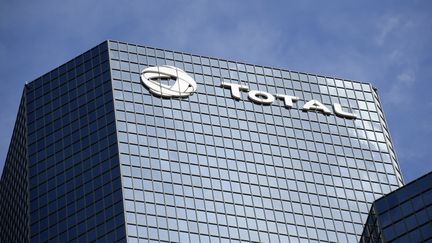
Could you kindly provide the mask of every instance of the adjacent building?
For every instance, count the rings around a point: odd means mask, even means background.
[[[371,208],[370,213],[361,238],[361,243],[398,242],[428,242],[432,241],[432,171],[399,189],[375,201]]]
[[[205,242],[354,242],[359,241],[372,201],[404,185],[376,90],[370,84],[261,66],[113,41],[105,42],[26,85],[0,185],[1,239],[38,242],[51,241]]]

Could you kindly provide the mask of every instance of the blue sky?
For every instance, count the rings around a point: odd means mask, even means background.
[[[432,170],[432,132],[432,1],[384,1],[235,1],[231,0],[205,1],[162,0],[158,1],[87,1],[81,0],[67,1],[12,1],[0,0],[0,114],[0,166],[3,167],[24,83],[30,81],[107,39],[111,39],[205,55],[317,74],[370,82],[378,89],[405,181],[410,181]]]

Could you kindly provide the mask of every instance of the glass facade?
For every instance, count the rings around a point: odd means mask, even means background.
[[[24,90],[20,103],[16,121],[13,132],[2,175],[0,181],[0,242],[28,242],[29,231],[28,222],[28,174],[27,158],[26,135],[27,131],[26,122],[26,94]]]
[[[17,190],[13,193],[26,193],[17,200],[12,198],[14,204],[20,208],[20,214],[11,215],[19,220],[21,215],[26,222],[16,226],[14,219],[3,228],[0,242],[17,242],[76,241],[80,242],[101,241],[125,241],[125,229],[117,141],[107,41],[26,85],[17,124],[19,138],[15,139],[15,133],[11,143],[12,157],[7,159],[1,183],[2,192],[2,207],[10,199],[3,194],[7,190]],[[16,167],[19,163],[23,164],[13,176],[20,177],[9,184],[8,167]],[[7,232],[12,232],[19,228],[20,240],[8,240]],[[21,157],[13,157],[14,149],[16,145],[25,147],[18,153]],[[11,217],[2,209],[2,221]],[[18,187],[21,180],[25,181],[25,185]]]
[[[111,41],[107,41],[26,85],[18,119],[19,139],[12,139],[11,146],[18,143],[21,158],[7,159],[0,187],[2,209],[12,207],[3,197],[6,187],[16,187],[8,183],[18,179],[20,196],[14,200],[22,215],[21,223],[1,223],[0,242],[12,228],[32,242],[57,241],[200,242],[354,242],[359,241],[372,201],[402,186],[401,176],[377,93],[370,84],[230,61]],[[145,67],[168,65],[182,69],[197,82],[197,91],[187,98],[163,98],[152,95],[141,83],[140,74]],[[246,85],[252,90],[300,97],[289,109],[278,99],[268,106],[247,100],[248,92],[241,91],[241,99],[234,99],[229,88],[221,86],[222,82]],[[303,104],[315,99],[330,109],[334,103],[341,104],[343,110],[356,114],[355,120],[315,111],[302,111]],[[4,176],[17,162],[20,166],[12,176]]]
[[[372,86],[368,84],[289,71],[146,47],[111,41],[109,44],[124,201],[128,241],[133,242],[159,241],[164,242],[282,242],[310,241],[355,242],[359,240],[372,201],[402,185],[401,177],[377,95]],[[187,98],[161,98],[153,95],[141,84],[140,73],[144,68],[161,65],[174,66],[183,70],[193,77],[198,84],[197,93]],[[276,101],[271,105],[259,105],[248,100],[244,91],[240,100],[233,99],[229,89],[221,87],[222,81],[249,86],[253,90],[292,95],[301,97],[291,110]],[[315,112],[304,112],[297,108],[313,98],[329,107],[336,102],[355,113],[359,118],[352,120]]]
[[[381,198],[374,202],[365,226],[360,243],[401,242],[432,242],[432,171],[399,189]]]
[[[37,242],[50,241],[75,241],[87,242],[106,239],[111,241],[124,239],[124,220],[116,133],[114,116],[111,78],[108,57],[107,43],[105,42],[80,56],[27,85],[27,113],[28,139],[30,224],[31,241]]]

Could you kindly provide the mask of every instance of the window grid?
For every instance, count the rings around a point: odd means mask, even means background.
[[[305,240],[344,241],[356,241],[362,232],[362,225],[366,220],[370,204],[375,199],[399,186],[398,173],[393,167],[386,129],[380,106],[370,85],[337,79],[328,78],[252,65],[114,42],[110,42],[110,52],[121,165],[126,215],[146,215],[147,219],[144,223],[137,222],[138,216],[128,222],[128,238],[131,242],[149,239],[167,241],[211,240],[224,241],[239,240],[268,242]],[[185,99],[161,99],[150,95],[140,82],[139,72],[144,68],[157,65],[172,65],[183,69],[195,79],[199,85],[197,93]],[[231,98],[230,91],[218,86],[223,81],[241,84],[270,93],[284,93],[302,97],[292,109],[287,109],[278,101],[268,107],[248,102],[246,93],[242,93],[242,99],[237,101]],[[309,99],[317,99],[329,107],[336,102],[355,113],[359,118],[354,121],[312,112],[302,112],[298,109]],[[175,221],[188,223],[171,226],[149,222],[149,218],[165,222]],[[166,207],[161,212],[173,211],[174,215],[159,214],[151,208]],[[142,188],[135,188],[134,180],[143,180]],[[175,200],[191,201],[190,205],[177,204]],[[242,217],[242,211],[248,210],[252,213]],[[212,221],[213,213],[221,215]],[[130,51],[130,47],[136,48],[138,52]],[[228,217],[232,220],[230,225],[226,222]]]

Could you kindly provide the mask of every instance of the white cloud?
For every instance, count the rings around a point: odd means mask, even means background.
[[[407,72],[400,73],[397,77],[398,83],[401,84],[408,86],[411,86],[415,81],[415,74],[411,71],[405,71]]]
[[[397,75],[395,81],[391,86],[388,92],[384,94],[385,98],[384,100],[388,103],[389,103],[393,105],[402,106],[405,104],[409,104],[411,101],[412,97],[409,92],[414,85],[416,81],[415,73],[411,70],[405,70]]]
[[[378,24],[378,31],[377,35],[375,39],[376,44],[380,46],[383,45],[387,38],[389,34],[395,30],[400,24],[400,17],[396,16],[385,16]]]

